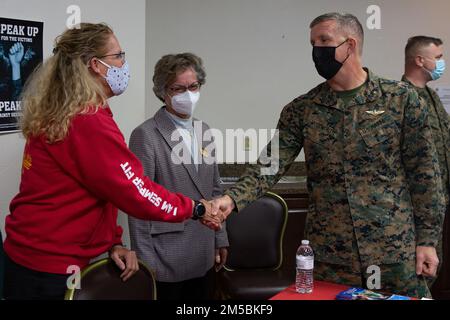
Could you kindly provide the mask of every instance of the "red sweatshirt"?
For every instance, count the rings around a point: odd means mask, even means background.
[[[44,137],[29,139],[25,147],[20,188],[18,195],[12,200],[5,227],[7,236],[4,246],[5,251],[13,261],[30,269],[50,273],[67,274],[69,266],[75,265],[81,268],[87,265],[91,259],[107,251],[115,244],[121,244],[122,229],[117,224],[118,208],[136,218],[172,222],[180,222],[192,216],[192,201],[183,195],[171,193],[143,175],[143,169],[140,162],[128,148],[120,131],[112,117],[109,107],[94,113],[79,115],[74,118],[66,138],[62,142],[47,144]]]

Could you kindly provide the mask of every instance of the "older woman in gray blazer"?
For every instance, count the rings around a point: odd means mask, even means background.
[[[150,119],[146,121],[134,130],[130,139],[130,148],[142,162],[146,175],[155,182],[174,192],[182,193],[194,199],[211,199],[222,194],[218,167],[212,154],[207,151],[212,141],[201,142],[204,132],[209,129],[207,124],[193,117],[195,107],[199,99],[201,86],[205,83],[206,75],[200,58],[190,53],[163,56],[156,64],[153,78],[154,86],[153,90],[156,96],[166,104]],[[211,276],[214,265],[218,270],[226,261],[228,241],[225,229],[214,231],[204,227],[200,222],[191,219],[181,223],[168,223],[153,221],[145,221],[130,217],[129,222],[131,245],[141,259],[156,272],[158,299],[167,300],[194,299],[208,299],[212,283]]]

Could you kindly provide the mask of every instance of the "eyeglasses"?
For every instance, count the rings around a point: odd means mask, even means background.
[[[122,51],[122,52],[114,54],[110,54],[98,57],[98,58],[102,59],[100,58],[110,57],[114,57],[115,59],[119,59],[123,61],[125,61],[125,52]]]
[[[185,92],[188,90],[192,92],[196,92],[200,90],[201,86],[201,84],[197,82],[186,87],[184,86],[175,85],[171,87],[169,87],[169,90],[176,94],[181,94]]]

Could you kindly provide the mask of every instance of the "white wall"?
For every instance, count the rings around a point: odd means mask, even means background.
[[[128,3],[118,0],[41,0],[37,1],[27,0],[0,0],[0,17],[11,18],[44,22],[44,58],[51,54],[55,37],[64,31],[66,27],[66,21],[69,16],[66,12],[68,5],[78,5],[81,9],[81,17],[83,22],[105,22],[113,28],[121,45],[126,52],[131,65],[132,79],[127,92],[123,96],[111,99],[110,104],[115,116],[116,121],[124,134],[127,141],[132,130],[144,120],[145,116],[145,50],[146,28],[145,10],[146,6],[145,0],[133,0]],[[4,218],[9,212],[9,202],[18,191],[19,185],[20,171],[24,141],[19,134],[11,134],[7,135],[0,135],[0,229],[4,236]],[[120,216],[119,222],[126,227],[126,220]],[[125,233],[125,238],[129,237]]]
[[[311,58],[311,48],[309,44],[309,22],[321,13],[332,11],[350,12],[358,16],[364,25],[367,18],[366,8],[373,3],[381,7],[382,29],[373,31],[366,29],[365,64],[379,74],[396,79],[400,78],[403,70],[403,49],[408,37],[418,34],[424,34],[441,37],[445,43],[450,44],[450,29],[447,22],[450,5],[449,0],[430,0],[426,2],[415,0],[314,0],[134,0],[126,2],[117,0],[39,0],[0,0],[0,15],[4,17],[44,21],[44,55],[48,56],[52,50],[54,38],[64,30],[67,17],[66,9],[69,5],[78,4],[82,10],[82,20],[92,22],[106,22],[113,27],[127,55],[132,70],[132,80],[129,88],[123,96],[112,99],[111,106],[115,114],[115,118],[128,141],[132,129],[154,114],[161,104],[151,92],[153,68],[158,59],[164,54],[191,51],[201,56],[204,60],[208,76],[196,116],[208,122],[211,126],[224,130],[228,128],[271,128],[275,126],[282,107],[297,96],[307,91],[323,80],[316,74]],[[0,135],[0,228],[4,234],[4,218],[8,211],[9,202],[18,191],[23,142],[18,134]],[[126,220],[122,215],[118,220],[125,228],[125,242],[128,243]],[[450,70],[437,84],[450,84]]]

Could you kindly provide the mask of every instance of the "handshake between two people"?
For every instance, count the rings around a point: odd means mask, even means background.
[[[227,218],[234,209],[235,208],[235,204],[232,198],[227,195],[208,201],[206,200],[200,200],[205,207],[206,211],[203,217],[200,222],[211,229],[216,231],[221,229],[223,221],[227,219]]]

